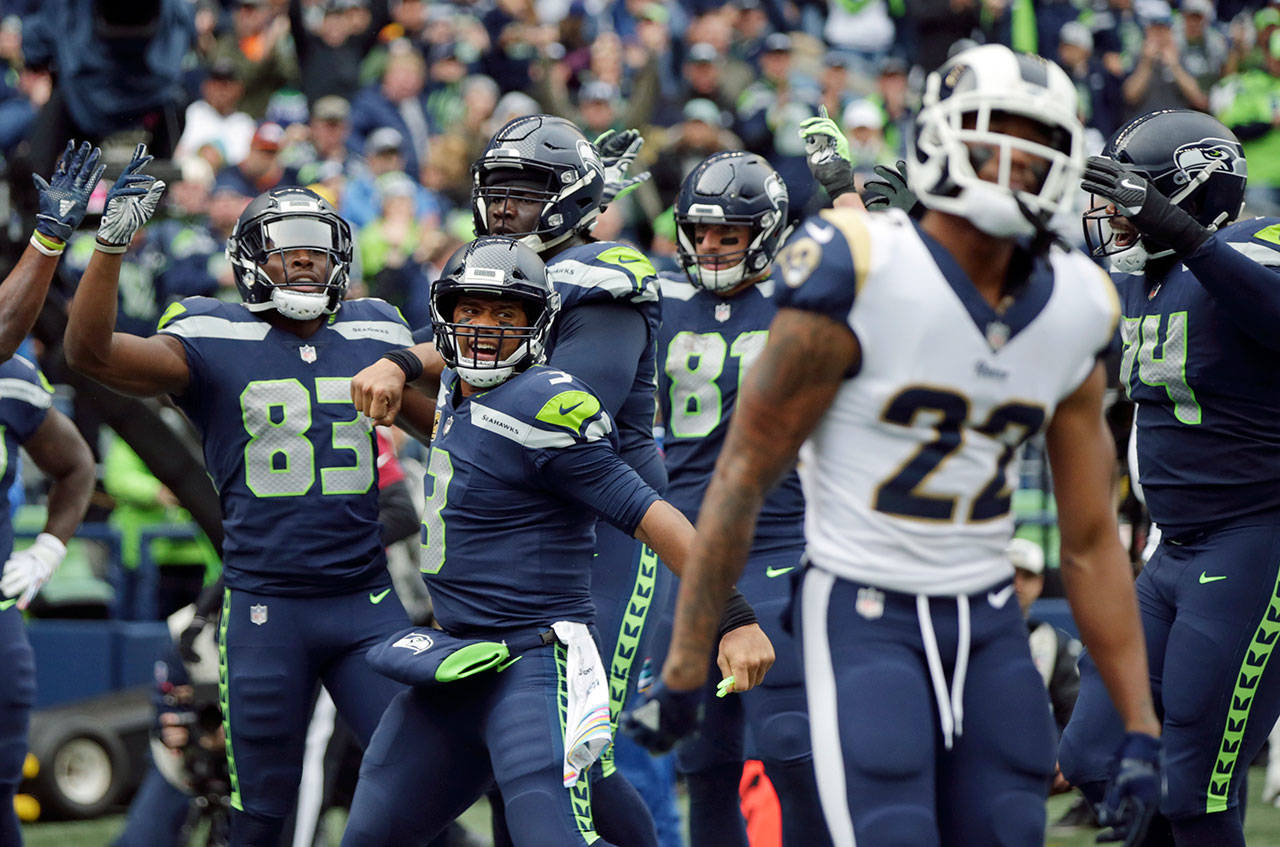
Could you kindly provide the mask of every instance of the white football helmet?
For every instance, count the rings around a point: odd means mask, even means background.
[[[959,53],[928,77],[906,170],[908,185],[925,207],[965,218],[984,233],[1003,238],[1034,236],[1040,224],[1032,218],[1047,220],[1079,186],[1084,166],[1084,131],[1076,113],[1079,94],[1068,76],[1058,66],[1038,56],[1016,53],[1001,45],[978,46]],[[1015,191],[1010,187],[1011,150],[1018,149],[1044,159],[1048,167],[1037,192]],[[1021,116],[1043,125],[1053,141],[1048,145],[990,130],[993,112]],[[998,182],[980,180],[974,161],[986,149],[1000,156]]]

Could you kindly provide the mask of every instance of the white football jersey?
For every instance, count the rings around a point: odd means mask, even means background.
[[[812,563],[839,576],[896,591],[930,595],[972,594],[1012,576],[1005,550],[1014,526],[1009,504],[1016,479],[1013,459],[1019,445],[1048,424],[1058,403],[1080,386],[1112,339],[1120,310],[1113,285],[1102,270],[1078,252],[1054,248],[1000,313],[985,302],[952,257],[897,210],[877,214],[829,209],[802,225],[775,263],[784,284],[780,306],[818,311],[850,325],[861,346],[861,369],[846,382],[800,454],[800,473],[805,492],[807,553]]]

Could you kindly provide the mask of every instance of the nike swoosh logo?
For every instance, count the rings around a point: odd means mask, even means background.
[[[389,588],[379,593],[375,594],[371,592],[369,595],[369,599],[372,604],[379,604],[390,593],[391,589]]]
[[[1130,183],[1127,179],[1122,179],[1120,183],[1121,187],[1127,188],[1131,190],[1140,191],[1145,191],[1143,186]]]
[[[1014,592],[1014,587],[1012,584],[1007,586],[999,592],[988,592],[988,602],[993,608],[1000,609],[1005,605]]]
[[[1215,576],[1211,577],[1207,576],[1206,572],[1202,571],[1199,577],[1199,584],[1206,584],[1226,579],[1226,575]]]
[[[789,566],[780,568],[768,567],[766,569],[766,577],[771,578],[777,577],[795,570],[795,566]]]
[[[566,408],[565,406],[561,405],[559,409],[559,414],[563,416],[568,414],[583,404],[584,401],[580,401],[573,405]]]
[[[4,611],[15,605],[18,601],[19,598],[13,598],[5,601],[0,601],[0,611]]]
[[[806,222],[805,230],[813,239],[821,244],[827,244],[832,240],[834,233],[834,229],[816,226],[813,222]]]

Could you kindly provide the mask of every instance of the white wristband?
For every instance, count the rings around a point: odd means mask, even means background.
[[[61,256],[65,248],[65,243],[59,249],[52,249],[46,245],[33,233],[29,241],[30,245],[45,256],[56,258]]]
[[[122,254],[126,252],[128,248],[128,244],[122,245],[114,245],[105,243],[99,239],[95,239],[95,250],[109,254]]]

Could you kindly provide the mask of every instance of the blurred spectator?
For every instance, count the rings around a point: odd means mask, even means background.
[[[8,155],[31,130],[38,112],[48,101],[52,93],[52,78],[48,72],[31,70],[24,67],[22,52],[22,19],[15,15],[9,15],[0,22],[0,60],[5,71],[0,78],[0,155]]]
[[[254,119],[238,108],[244,89],[234,62],[223,56],[214,62],[201,85],[201,98],[191,103],[186,110],[185,126],[174,152],[175,160],[193,156],[206,143],[219,145],[227,164],[238,164],[247,153],[257,125]]]
[[[1079,693],[1079,676],[1077,661],[1082,650],[1080,642],[1047,622],[1031,617],[1032,607],[1043,591],[1045,579],[1045,559],[1043,551],[1037,543],[1025,538],[1014,538],[1009,543],[1008,556],[1015,569],[1014,586],[1022,614],[1026,621],[1033,662],[1048,691],[1055,723],[1060,735],[1069,720]]]
[[[743,47],[735,50],[734,32],[730,18],[726,16],[726,11],[731,11],[731,7],[717,4],[709,11],[698,15],[690,24],[683,43],[690,45],[701,43],[708,44],[714,48],[717,56],[715,60],[719,68],[718,80],[732,105],[755,80],[758,74],[753,66],[763,48],[765,34],[752,46],[750,53]]]
[[[761,77],[743,93],[738,102],[735,128],[748,150],[772,159],[775,154],[775,139],[780,140],[778,131],[783,110],[792,102],[793,94],[790,76],[792,63],[790,36],[777,32],[767,37],[759,60]]]
[[[1090,30],[1080,22],[1073,21],[1063,25],[1058,40],[1058,53],[1059,63],[1075,83],[1079,100],[1079,113],[1085,125],[1098,130],[1103,137],[1109,137],[1119,127],[1122,113],[1120,98],[1120,80],[1109,73],[1101,60],[1094,52],[1094,41]]]
[[[278,124],[264,123],[258,127],[251,140],[249,151],[240,163],[223,168],[217,175],[216,182],[218,186],[230,186],[245,196],[254,197],[273,188],[298,184],[296,169],[284,167],[279,160],[284,138],[284,130]]]
[[[380,214],[382,202],[378,186],[380,178],[388,174],[407,172],[407,161],[403,153],[403,140],[398,131],[387,127],[373,131],[365,145],[365,159],[367,166],[362,174],[349,181],[340,206],[342,214],[355,229],[361,229],[376,219]],[[443,215],[443,204],[434,193],[419,185],[414,194],[416,216],[431,226],[438,225]]]
[[[684,120],[669,129],[654,147],[652,154],[647,144],[641,155],[651,160],[652,188],[658,192],[658,209],[664,209],[674,204],[683,180],[696,165],[713,153],[743,148],[741,140],[726,128],[725,115],[714,102],[704,99],[693,99],[686,104],[683,111]],[[649,185],[641,185],[640,191],[650,190]]]
[[[316,101],[310,115],[308,140],[291,151],[291,162],[298,168],[300,182],[307,183],[317,181],[318,167],[323,164],[334,163],[342,173],[351,173],[356,159],[348,147],[350,107],[347,101],[335,95],[329,95]]]
[[[830,3],[824,30],[825,41],[834,48],[849,55],[854,62],[858,71],[868,74],[874,70],[893,43],[895,35],[895,27],[885,0],[836,0]]]
[[[946,59],[951,45],[957,40],[970,37],[980,23],[980,0],[904,0],[906,15],[911,21],[915,30],[916,47],[915,60],[926,73],[938,68]]]
[[[416,194],[422,187],[400,171],[381,175],[375,183],[382,207],[379,216],[359,230],[358,240],[365,280],[371,296],[383,298],[403,310],[416,286],[428,286],[430,282],[422,273],[421,266],[427,259],[425,236],[429,229],[415,215]]]
[[[1175,25],[1175,36],[1180,48],[1183,66],[1196,81],[1203,92],[1208,92],[1221,76],[1229,52],[1226,38],[1213,26],[1214,8],[1211,0],[1184,0],[1181,4],[1181,14]]]
[[[736,98],[722,82],[723,58],[715,47],[705,42],[698,42],[689,47],[683,64],[682,85],[679,96],[670,104],[671,110],[659,115],[658,122],[667,125],[679,123],[682,118],[680,110],[682,105],[694,99],[711,100],[721,111],[732,112],[736,105]]]
[[[198,190],[191,182],[204,178],[190,173],[192,163],[204,164],[200,159],[184,162],[182,179],[169,190],[168,196],[179,216],[177,220],[162,221],[152,227],[170,259],[164,274],[165,293],[171,298],[198,294],[239,302],[239,296],[235,286],[233,269],[225,254],[225,246],[238,218],[252,198],[229,185],[203,189],[206,214],[196,216],[185,214],[190,200],[186,198]]]
[[[858,93],[853,89],[848,56],[835,51],[828,51],[823,59],[822,70],[819,82],[821,90],[821,105],[825,107],[830,115],[838,115],[843,113],[844,109],[858,98]]]
[[[1202,110],[1208,109],[1208,97],[1184,64],[1178,42],[1174,35],[1171,16],[1165,13],[1152,17],[1147,23],[1141,53],[1135,66],[1122,85],[1123,98],[1126,108],[1126,118],[1144,114],[1161,109],[1188,108]]]
[[[351,133],[348,144],[353,150],[361,149],[373,132],[380,128],[395,128],[402,140],[401,152],[406,163],[400,168],[417,177],[420,159],[424,159],[428,152],[430,131],[424,88],[426,81],[426,65],[421,55],[405,42],[401,43],[391,54],[380,84],[361,90],[351,105]]]
[[[296,53],[302,91],[312,105],[322,97],[334,95],[350,100],[360,88],[359,77],[362,60],[376,42],[378,34],[389,20],[386,0],[373,0],[367,5],[359,0],[323,0],[304,9],[303,0],[289,0],[288,11],[290,28]]]
[[[1226,104],[1217,117],[1235,132],[1243,144],[1249,175],[1246,199],[1249,215],[1280,215],[1280,28],[1270,35],[1266,64],[1262,69],[1247,70],[1223,79],[1222,92],[1213,98]]]
[[[471,187],[470,165],[478,158],[492,133],[485,132],[483,138],[478,140],[479,150],[475,149],[476,140],[469,134],[471,130],[467,128],[464,132],[454,133],[439,137],[433,145],[431,155],[421,170],[420,174],[423,185],[436,195],[446,210],[451,207],[469,212]]]
[[[485,73],[495,80],[503,91],[520,90],[527,87],[532,63],[540,51],[555,44],[556,29],[539,22],[532,0],[496,0],[481,20],[489,37],[491,49],[484,57],[482,63]]]
[[[887,146],[901,157],[906,151],[906,141],[913,117],[908,100],[909,94],[908,73],[909,67],[905,60],[895,56],[887,56],[880,64],[876,84],[876,93],[869,98],[880,107],[885,118],[884,134]]]
[[[1107,6],[1092,17],[1095,50],[1102,60],[1109,73],[1122,78],[1134,67],[1143,48],[1144,40],[1144,23],[1133,9],[1133,0],[1108,0]]]
[[[441,158],[450,155],[434,149],[452,137],[461,140],[460,151],[453,154],[461,157],[466,168],[480,156],[491,135],[490,122],[498,105],[499,91],[495,82],[487,76],[473,75],[466,78],[462,86],[463,109],[461,120],[445,128],[445,135],[436,141],[429,160],[430,165],[438,164]],[[424,173],[423,184],[429,184]],[[432,186],[439,192],[439,186]]]
[[[115,132],[144,130],[154,154],[168,157],[181,131],[181,111],[185,98],[181,84],[182,61],[194,41],[194,15],[188,0],[42,0],[26,21],[21,43],[28,69],[52,73],[53,90],[33,124],[21,170],[49,174],[67,139],[74,137],[99,142]],[[15,183],[23,193],[23,207],[34,210],[36,197],[24,195],[31,178],[24,173],[17,173]]]
[[[851,101],[842,113],[840,124],[848,139],[850,155],[860,190],[862,179],[873,176],[874,165],[894,165],[897,159],[897,153],[889,148],[884,137],[884,116],[877,104],[865,99]]]
[[[468,71],[467,63],[462,58],[466,51],[465,45],[450,43],[433,47],[429,53],[428,80],[426,86],[426,107],[428,124],[433,134],[443,133],[463,118],[463,83]]]
[[[583,127],[588,138],[595,138],[610,128],[621,129],[626,127],[618,120],[615,103],[620,96],[618,90],[608,82],[591,82],[580,88],[578,116],[576,122]]]
[[[296,86],[299,76],[296,56],[289,37],[290,23],[286,16],[277,13],[268,0],[235,0],[231,15],[232,29],[217,39],[214,59],[227,59],[234,63],[246,91],[240,107],[257,120],[263,119],[270,97],[277,89],[287,86]]]

